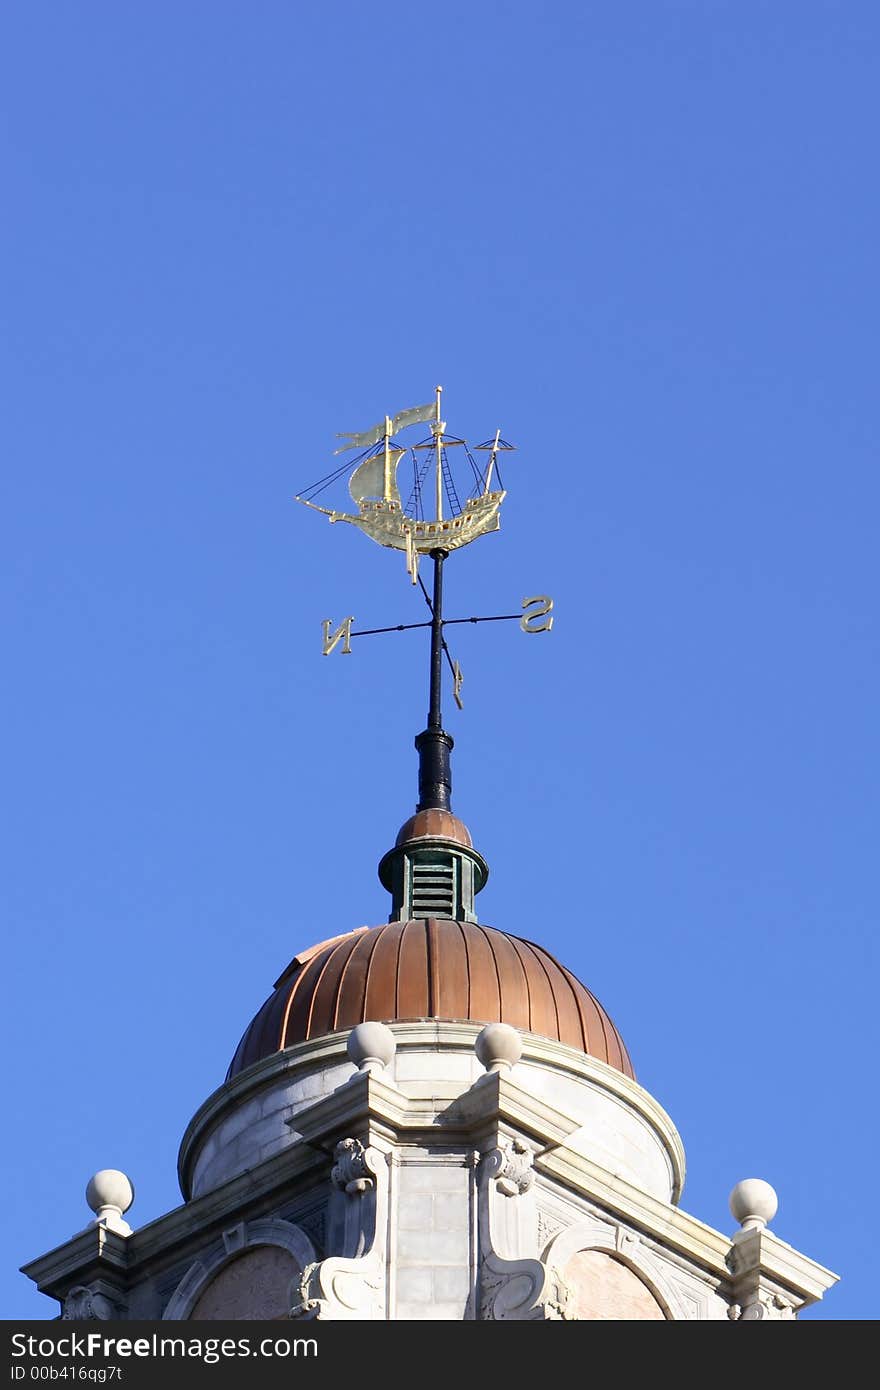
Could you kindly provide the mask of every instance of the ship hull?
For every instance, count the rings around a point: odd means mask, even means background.
[[[411,547],[420,554],[428,554],[437,549],[449,551],[462,547],[480,536],[498,530],[500,526],[499,510],[506,493],[500,491],[483,494],[475,499],[469,499],[458,516],[439,521],[419,521],[410,517],[395,504],[382,501],[362,501],[357,515],[333,511],[329,512],[330,522],[343,521],[361,530],[377,543],[386,547],[406,551]]]

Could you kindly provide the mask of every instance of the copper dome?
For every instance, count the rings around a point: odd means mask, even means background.
[[[473,849],[473,842],[467,826],[450,811],[438,808],[428,808],[418,812],[407,820],[398,833],[395,845],[400,846],[421,838],[444,838]]]
[[[449,919],[427,918],[361,928],[321,943],[295,957],[244,1034],[228,1070],[227,1081],[252,1064],[291,1045],[368,1021],[462,1020],[484,1023],[500,1021],[559,1041],[607,1063],[633,1079],[634,1072],[623,1041],[606,1012],[590,992],[542,947],[489,927]]]

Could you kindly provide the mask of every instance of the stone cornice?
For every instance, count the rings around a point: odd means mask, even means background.
[[[737,1284],[759,1276],[796,1294],[806,1303],[814,1302],[838,1281],[838,1276],[793,1248],[767,1229],[741,1230],[733,1239],[730,1263]]]
[[[23,1267],[44,1293],[63,1299],[73,1285],[101,1278],[124,1289],[128,1277],[156,1276],[182,1257],[196,1228],[205,1243],[219,1238],[230,1219],[249,1220],[277,1207],[303,1181],[329,1179],[335,1145],[345,1138],[388,1152],[408,1143],[449,1143],[451,1148],[485,1155],[511,1138],[524,1140],[539,1179],[584,1198],[659,1245],[677,1252],[743,1302],[766,1286],[796,1307],[816,1301],[837,1277],[766,1230],[743,1231],[732,1239],[598,1164],[570,1146],[583,1121],[549,1104],[528,1087],[527,1069],[518,1067],[511,1072],[487,1072],[463,1092],[454,1083],[408,1082],[404,1091],[379,1071],[359,1071],[329,1094],[290,1115],[291,1143],[260,1164],[126,1237],[101,1227],[89,1227],[64,1245]],[[297,1063],[289,1054],[252,1069],[247,1088],[252,1095],[253,1086]],[[395,1036],[408,1035],[413,1044],[424,1046],[436,1025],[396,1027]],[[320,1041],[323,1057],[341,1058],[344,1034]],[[527,1058],[537,1060],[546,1044],[526,1036]],[[626,1078],[614,1076],[622,1098],[634,1087]],[[461,1038],[472,1044],[472,1025]],[[240,1082],[229,1088],[242,1098]],[[319,1048],[307,1046],[310,1061]],[[441,1025],[444,1045],[449,1026]]]
[[[190,1194],[193,1166],[204,1137],[247,1097],[268,1088],[288,1073],[348,1062],[346,1047],[349,1029],[299,1044],[256,1063],[210,1095],[191,1120],[181,1142],[178,1165],[179,1181],[184,1198]],[[556,1041],[528,1032],[522,1032],[523,1051],[521,1065],[549,1066],[577,1077],[640,1115],[655,1132],[668,1157],[672,1176],[672,1197],[676,1203],[680,1197],[685,1177],[685,1156],[681,1140],[672,1121],[655,1099],[641,1086],[607,1064]],[[461,1022],[429,1021],[391,1024],[399,1053],[409,1048],[441,1047],[454,1052],[472,1052],[481,1025]],[[432,1086],[432,1098],[450,1105],[461,1091],[451,1083]],[[408,1083],[401,1089],[414,1096],[419,1086]]]
[[[727,1262],[731,1239],[674,1206],[654,1197],[573,1150],[561,1146],[536,1157],[536,1169],[548,1177],[617,1214],[628,1223],[664,1244],[675,1248],[716,1276],[728,1280],[731,1274]]]
[[[157,1273],[176,1260],[189,1243],[195,1226],[209,1239],[219,1236],[233,1213],[238,1221],[243,1213],[252,1218],[277,1204],[279,1188],[289,1187],[314,1170],[327,1168],[324,1154],[305,1142],[284,1150],[213,1191],[176,1208],[126,1237],[101,1229],[91,1228],[23,1267],[22,1272],[36,1282],[41,1292],[62,1299],[72,1284],[89,1282],[96,1270],[106,1277],[109,1264],[124,1283],[128,1271],[137,1268],[138,1279],[146,1272]]]
[[[539,1171],[611,1211],[664,1246],[674,1248],[721,1281],[734,1288],[758,1274],[792,1293],[801,1306],[816,1301],[839,1277],[764,1229],[738,1233],[733,1240],[684,1212],[661,1201],[571,1150],[562,1147],[537,1156],[534,1164]]]
[[[528,1135],[539,1153],[554,1148],[567,1140],[582,1127],[582,1121],[566,1114],[524,1088],[507,1075],[500,1073],[487,1073],[468,1090],[459,1096],[444,1117],[447,1127],[457,1124],[472,1135],[481,1130],[496,1143],[499,1127],[508,1126],[511,1130]]]
[[[430,1095],[405,1094],[374,1073],[358,1073],[348,1083],[291,1118],[291,1127],[303,1140],[330,1153],[339,1135],[356,1133],[364,1143],[399,1144],[401,1139],[444,1135],[462,1145],[485,1149],[506,1132],[525,1136],[534,1149],[534,1165],[536,1172],[614,1213],[632,1227],[664,1247],[673,1249],[729,1289],[759,1266],[763,1276],[796,1295],[800,1304],[816,1301],[837,1277],[769,1232],[748,1232],[732,1241],[730,1237],[628,1182],[569,1147],[567,1142],[581,1127],[581,1121],[551,1106],[504,1073],[487,1074],[444,1107],[434,1088]]]
[[[536,1170],[606,1207],[657,1240],[674,1247],[719,1278],[730,1281],[730,1238],[665,1202],[645,1192],[567,1146],[568,1139],[583,1127],[581,1121],[547,1104],[507,1074],[487,1074],[445,1106],[434,1087],[428,1095],[405,1094],[373,1073],[364,1073],[289,1119],[290,1128],[307,1142],[330,1152],[338,1137],[353,1133],[365,1143],[393,1144],[403,1139],[446,1136],[452,1142],[477,1147],[497,1142],[499,1133],[524,1134],[534,1148]]]
[[[307,1143],[330,1153],[340,1136],[354,1134],[365,1143],[395,1142],[404,1137],[437,1140],[441,1135],[450,1142],[472,1147],[481,1139],[496,1139],[500,1124],[513,1131],[527,1133],[540,1150],[562,1143],[583,1126],[580,1120],[564,1114],[502,1074],[486,1074],[463,1093],[451,1083],[441,1087],[432,1084],[429,1092],[422,1094],[405,1093],[375,1073],[356,1073],[348,1083],[293,1115],[288,1122],[292,1132]]]
[[[54,1297],[62,1298],[72,1282],[85,1283],[98,1277],[124,1282],[129,1260],[128,1244],[131,1239],[97,1224],[90,1226],[61,1245],[21,1267],[21,1272],[34,1281],[41,1291]]]

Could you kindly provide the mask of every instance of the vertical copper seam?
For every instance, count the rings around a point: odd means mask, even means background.
[[[582,1008],[579,993],[573,978],[564,966],[556,962],[570,990],[574,1001],[575,1009],[579,1022],[581,1034],[583,1051],[589,1055],[590,1051],[587,1027]]]
[[[330,1011],[331,1031],[335,1031],[338,1026],[338,1019],[346,972],[347,968],[355,949],[353,944],[345,959],[341,964]],[[317,985],[313,993],[312,1006],[313,1008],[317,991]]]
[[[634,1067],[626,1045],[620,1033],[611,1020],[616,1041],[620,1052],[621,1060],[621,1070],[627,1075],[634,1080],[636,1079]]]
[[[623,1071],[623,1064],[622,1051],[617,1031],[612,1021],[598,1000],[593,997],[602,1021],[603,1029],[606,1039],[606,1049],[608,1061],[618,1069]],[[617,1060],[612,1062],[612,1053],[616,1054]]]
[[[244,1045],[249,1036],[251,1030],[250,1026],[245,1031],[237,1046],[226,1073],[226,1081],[229,1081],[236,1071],[244,1068],[237,1066],[239,1055],[242,1051]]]
[[[591,1047],[589,1043],[589,1029],[582,996],[586,995],[589,1002],[595,1006],[595,1001],[589,991],[571,974],[566,967],[561,966],[571,984],[576,996],[579,1012],[581,1016],[585,1040],[584,1050],[589,1055],[598,1055]],[[599,1015],[599,1022],[604,1046],[605,1056],[601,1060],[608,1060],[608,1047],[607,1036],[600,1012],[596,1010]]]
[[[372,957],[376,950],[381,933],[382,928],[374,929],[372,940],[367,958],[364,975],[363,992],[360,1013],[362,1019],[366,1021],[366,1001],[370,977],[370,972],[372,965]]]
[[[599,1000],[595,1000],[596,1004],[607,1023],[619,1058],[619,1063],[614,1063],[622,1072],[634,1078],[634,1071],[623,1040],[613,1021]]]
[[[271,1006],[280,1002],[274,992],[258,1015],[260,1037],[258,1041],[259,1047],[257,1056],[265,1055],[265,1039],[268,1031],[271,1051],[277,1050],[283,1046],[282,1036],[277,1023],[274,1034],[269,1031],[273,1015],[277,1017],[276,1009]]]
[[[245,1030],[239,1041],[227,1072],[227,1081],[236,1069],[242,1069],[243,1064],[238,1060],[247,1054],[248,1047],[258,1030],[257,1026],[261,1018],[267,1011],[275,996],[274,992],[263,1004],[255,1017]]]
[[[525,967],[524,961],[519,949],[520,941],[516,938],[508,935],[508,939],[513,947],[516,956],[519,962],[525,981],[525,993],[527,1005],[528,1027],[530,1031],[536,1031],[533,1026],[532,999],[531,987],[527,971]]]
[[[527,977],[523,963],[516,948],[516,938],[505,932],[499,932],[512,947],[514,957],[519,965],[523,979],[523,986],[527,1008],[527,1015],[531,1024],[531,1000],[528,977]]]
[[[373,1021],[394,1020],[397,1015],[397,979],[399,967],[399,944],[405,924],[397,920],[375,929],[377,938],[374,950],[380,955],[381,973],[375,992],[377,998],[371,1006],[372,1011],[369,1016]],[[380,968],[371,956],[365,986],[364,1012],[367,1017],[367,1002],[374,975]]]
[[[428,1001],[428,1017],[432,1018],[436,1017],[439,994],[436,975],[439,964],[438,958],[437,919],[430,918],[425,921],[425,937],[427,961]]]
[[[522,940],[522,945],[526,947],[535,958],[547,982],[553,1006],[553,1011],[556,1018],[556,1026],[557,1040],[561,1040],[560,1023],[555,991],[549,973],[542,958],[543,952],[531,943]]]
[[[403,946],[407,940],[413,939],[417,955],[425,943],[425,920],[411,918],[404,925],[400,938],[398,949],[397,991],[396,1013],[399,1018],[427,1017],[427,1006],[430,989],[430,983],[428,976],[427,949],[421,952],[421,957],[417,963],[420,970],[424,969],[424,992],[419,988],[420,1001],[426,1005],[416,1013],[403,1007],[400,1001],[401,981],[403,970]]]
[[[290,1015],[295,997],[298,993],[313,962],[309,962],[306,966],[300,968],[288,982],[288,993],[286,1005],[283,1014],[281,1027],[279,1033],[279,1050],[286,1046],[286,1041]]]
[[[604,1041],[605,1060],[613,1065],[612,1060],[612,1049],[609,1037],[608,1029],[606,1026],[606,1021],[607,1017],[601,1007],[597,1007],[596,1011],[598,1015]],[[610,1024],[610,1019],[607,1020]]]
[[[618,1038],[620,1045],[622,1055],[627,1073],[632,1079],[636,1079],[635,1069],[627,1047],[622,1037],[618,1034]]]
[[[303,987],[306,976],[310,975],[309,981],[310,989],[308,995],[308,1008],[305,1022],[304,1039],[308,1039],[311,1035],[316,992],[318,987],[336,952],[343,943],[330,947],[326,955],[308,963],[291,992],[287,1010],[288,1017],[295,999]],[[287,1016],[284,1023],[287,1027]]]
[[[577,993],[577,1005],[581,1012],[582,1019],[584,1019],[584,1032],[588,1043],[584,1050],[593,1056],[597,1056],[595,1049],[589,1042],[589,1017],[588,1008],[595,1002],[588,990],[581,986]],[[601,1060],[608,1063],[608,1039],[602,1026],[602,1020],[599,1016],[599,1035],[602,1039],[602,1047],[605,1054]],[[573,977],[574,984],[581,983]],[[594,1013],[598,1013],[598,1009],[594,1007]],[[566,974],[571,973],[566,969]]]
[[[342,967],[336,987],[332,1015],[333,1031],[337,1030],[339,1025],[339,1016],[344,991],[347,972],[358,947],[365,934],[360,934],[345,960]],[[362,1013],[362,1006],[360,1012]]]
[[[530,947],[538,954],[551,983],[559,1028],[559,1041],[583,1051],[583,1031],[580,1013],[575,995],[557,959],[550,952],[529,941]]]
[[[327,957],[316,968],[314,979],[311,989],[305,1033],[305,1038],[311,1037],[318,991],[325,974],[338,953],[343,951],[347,948],[350,956],[358,938],[353,932],[331,948]],[[333,1006],[334,1010],[338,1005],[339,985],[337,981],[336,992],[336,1001]]]
[[[466,984],[466,1010],[465,1017],[469,1019],[471,1016],[471,981],[470,958],[468,950],[467,937],[464,924],[456,921],[456,925],[461,936],[464,949]]]
[[[318,958],[318,962],[309,962],[295,974],[289,984],[289,992],[283,1015],[281,1027],[279,1033],[279,1051],[285,1047],[290,1014],[295,996],[297,995],[312,965],[319,969],[323,968],[319,963],[321,958]],[[330,948],[324,961],[325,966],[334,948]],[[305,1036],[309,1036],[308,1029],[311,1013],[310,1009]]]
[[[365,953],[363,977],[363,987],[360,997],[357,1012],[357,1016],[362,1022],[365,1017],[366,989],[371,959],[380,935],[380,929],[374,929],[369,937],[365,936],[361,939],[369,943]],[[360,946],[360,941],[348,958],[342,974],[345,975],[352,963],[358,955]],[[341,1005],[343,991],[341,987],[337,995]]]
[[[607,1015],[591,992],[584,987],[584,991],[588,996],[592,1003],[598,1016],[604,1041],[605,1056],[605,1060],[611,1064],[611,1058],[612,1050],[609,1039],[609,1030],[606,1023],[612,1027],[610,1017]]]
[[[403,923],[402,928],[397,943],[394,980],[394,996],[393,1000],[394,1018],[400,1017],[400,981],[402,946],[408,923]]]
[[[497,962],[491,940],[488,934],[488,930],[484,929],[482,925],[477,924],[476,929],[481,933],[485,940],[488,947],[494,970],[497,989],[498,1004],[497,1013],[498,1021],[502,1021],[502,998],[500,976]]]
[[[466,971],[468,984],[468,1002],[467,1017],[471,1018],[471,982],[473,970],[473,965],[469,941],[469,933],[465,931],[464,926],[460,923],[465,952]]]

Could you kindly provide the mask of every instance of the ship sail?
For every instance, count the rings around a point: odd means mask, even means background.
[[[400,504],[401,502],[396,480],[396,468],[405,450],[392,447],[389,451],[389,482],[387,494],[385,487],[385,452],[373,455],[355,469],[349,480],[349,490],[354,501],[357,505],[367,498],[380,498]]]

